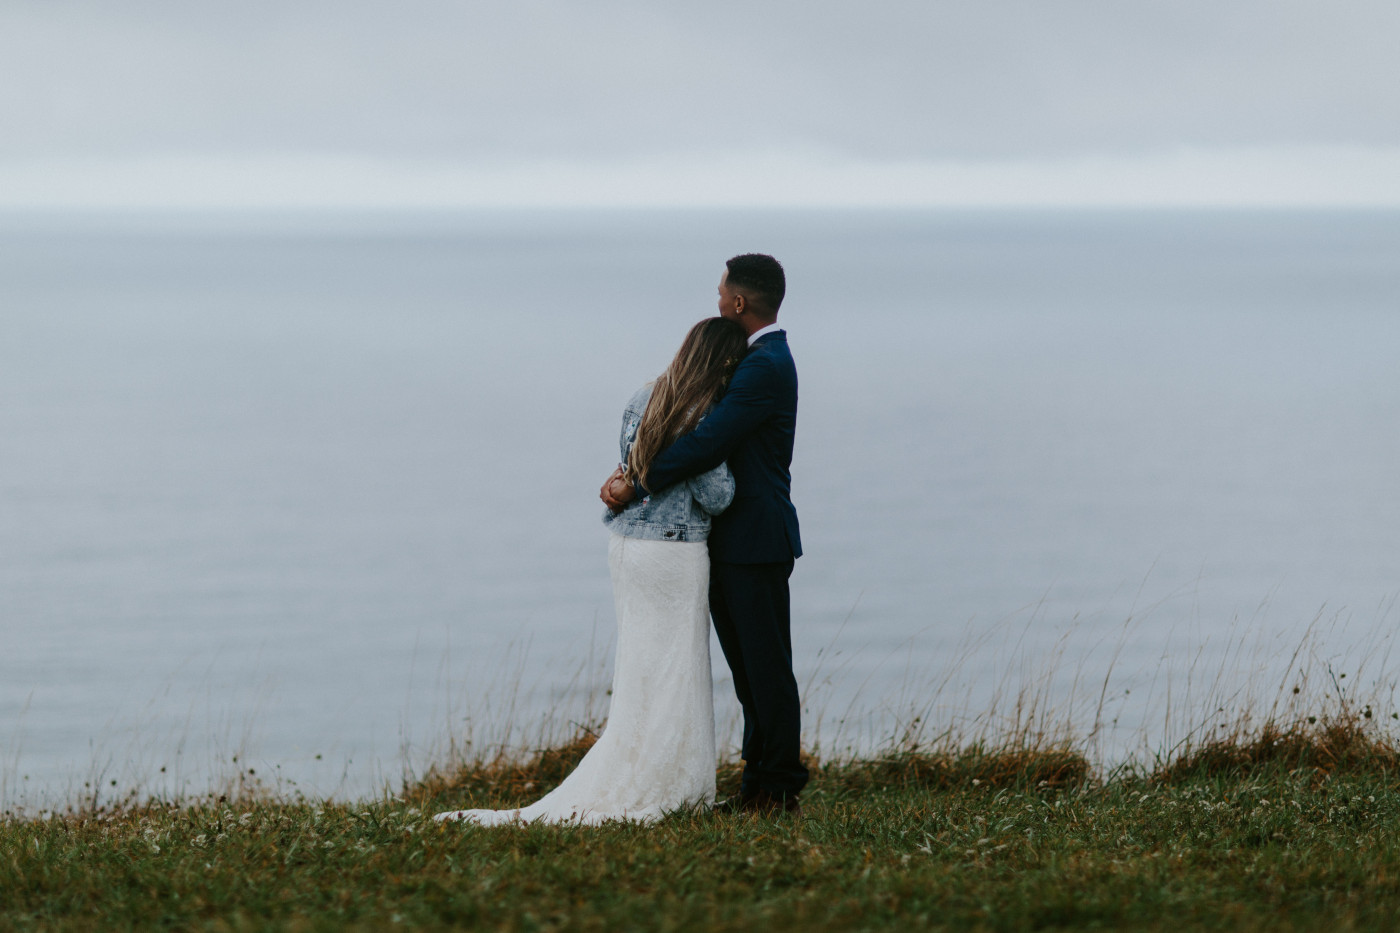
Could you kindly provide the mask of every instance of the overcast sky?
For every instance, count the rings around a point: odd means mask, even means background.
[[[1094,190],[1136,190],[1147,203],[1255,188],[1264,202],[1293,190],[1301,201],[1400,203],[1400,4],[1393,0],[994,0],[882,2],[609,2],[394,0],[192,2],[183,0],[0,0],[0,204],[142,201],[334,201],[342,197],[410,203],[503,201],[713,201],[735,192],[780,192],[774,200],[876,202],[1009,199],[1095,200]]]

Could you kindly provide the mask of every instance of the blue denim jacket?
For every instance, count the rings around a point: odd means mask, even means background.
[[[602,519],[612,532],[629,537],[667,541],[705,541],[710,533],[712,516],[721,513],[733,500],[735,488],[734,480],[726,464],[721,463],[718,467],[630,503],[620,513],[606,511]],[[648,383],[633,396],[623,414],[620,444],[622,461],[625,465],[653,387]]]

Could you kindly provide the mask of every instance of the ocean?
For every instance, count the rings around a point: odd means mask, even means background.
[[[1394,698],[1389,649],[1400,577],[1400,212],[521,211],[455,214],[6,216],[0,219],[0,806],[41,807],[125,792],[196,793],[247,772],[279,791],[342,796],[378,793],[456,753],[534,741],[605,710],[613,615],[597,489],[616,461],[620,412],[631,392],[663,369],[691,323],[711,314],[724,258],[747,250],[776,254],[790,278],[782,315],[802,381],[793,485],[806,551],[793,576],[795,667],[808,699],[808,742],[822,749],[879,745],[911,725],[1000,720],[1028,690],[1090,730],[1098,719],[1116,755],[1166,740],[1159,721],[1220,699],[1264,704],[1290,682],[1293,651],[1340,689]],[[736,737],[727,670],[714,652],[723,745]]]

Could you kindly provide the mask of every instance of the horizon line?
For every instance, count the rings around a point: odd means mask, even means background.
[[[1178,149],[1133,155],[1103,154],[1039,159],[870,161],[799,152],[760,152],[740,156],[685,154],[614,161],[545,159],[483,162],[394,158],[338,153],[189,154],[0,160],[0,211],[7,213],[135,212],[432,211],[544,209],[1117,209],[1400,208],[1400,147],[1310,147]]]

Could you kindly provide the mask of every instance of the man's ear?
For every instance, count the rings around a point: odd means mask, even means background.
[[[735,290],[735,310],[736,314],[742,314],[748,307],[746,297],[742,291]]]

